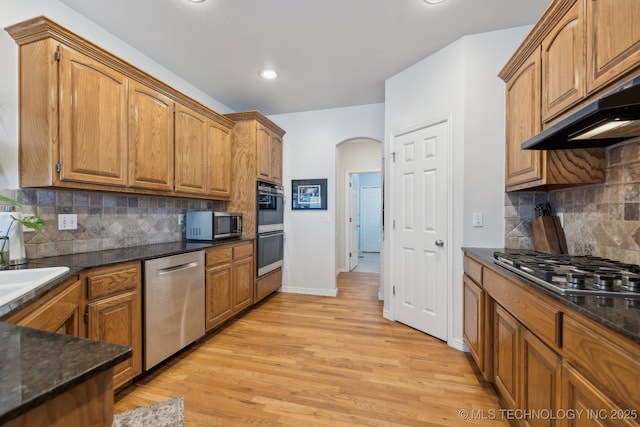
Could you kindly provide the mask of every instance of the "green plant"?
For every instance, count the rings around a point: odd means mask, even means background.
[[[0,235],[2,238],[2,244],[0,247],[0,265],[8,265],[9,260],[5,259],[5,246],[8,241],[8,235],[14,223],[17,222],[28,228],[33,229],[37,231],[41,231],[45,229],[47,225],[40,217],[34,215],[30,215],[23,218],[17,218],[13,215],[10,215],[12,219],[4,235]],[[22,209],[22,204],[14,200],[1,195],[0,196],[0,201],[17,207]],[[0,233],[2,233],[1,229]]]

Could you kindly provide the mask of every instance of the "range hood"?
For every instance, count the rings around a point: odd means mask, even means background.
[[[522,143],[521,149],[544,150],[605,147],[632,138],[640,136],[640,76],[624,85],[616,91],[590,104],[568,117],[549,127],[537,135]]]

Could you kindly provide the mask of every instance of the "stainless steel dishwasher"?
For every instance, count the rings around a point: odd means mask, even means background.
[[[204,251],[197,251],[177,255],[144,261],[144,370],[149,369],[205,334],[205,296]]]

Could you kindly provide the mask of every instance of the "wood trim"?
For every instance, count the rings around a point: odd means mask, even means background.
[[[279,136],[283,137],[286,132],[281,128],[265,116],[260,112],[256,110],[234,113],[225,114],[225,117],[235,122],[238,121],[255,120],[267,127]]]

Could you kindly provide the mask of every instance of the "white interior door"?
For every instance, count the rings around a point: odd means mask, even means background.
[[[395,137],[394,191],[392,253],[393,259],[391,279],[394,316],[396,320],[443,340],[447,340],[447,286],[448,257],[446,247],[448,207],[447,194],[448,165],[447,150],[449,139],[447,122],[441,122]]]
[[[350,192],[350,197],[349,220],[350,227],[349,248],[349,270],[351,271],[357,267],[359,254],[360,215],[359,208],[359,181],[358,176],[354,174],[349,174]]]
[[[360,223],[361,249],[362,252],[380,252],[381,226],[381,191],[380,187],[363,187],[360,188],[361,219]]]

